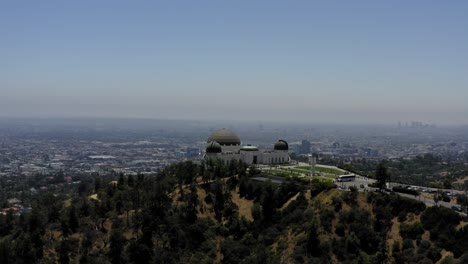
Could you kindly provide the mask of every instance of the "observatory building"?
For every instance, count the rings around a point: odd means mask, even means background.
[[[214,132],[208,137],[206,150],[204,159],[218,159],[223,161],[227,164],[232,160],[240,160],[250,165],[253,164],[282,164],[291,162],[288,152],[288,143],[283,140],[278,140],[271,150],[260,151],[257,147],[250,145],[241,145],[241,141],[238,135],[228,129],[223,128]]]

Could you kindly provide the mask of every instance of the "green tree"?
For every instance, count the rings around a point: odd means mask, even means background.
[[[142,264],[146,264],[151,262],[151,251],[149,247],[139,241],[132,241],[127,248],[127,252],[129,259],[129,263]]]
[[[218,178],[216,178],[216,180],[214,188],[214,196],[215,196],[213,209],[214,209],[216,219],[219,221],[223,220],[222,219],[225,202],[224,187],[224,183]]]
[[[81,196],[86,195],[88,191],[89,187],[88,183],[84,181],[80,181],[78,188],[78,194]]]
[[[375,174],[377,182],[376,183],[377,187],[381,190],[386,188],[386,183],[387,183],[389,179],[389,175],[387,171],[387,169],[384,163],[384,161],[381,161],[377,166]]]
[[[59,257],[59,262],[62,264],[66,264],[70,263],[70,256],[71,246],[68,239],[62,239],[62,241],[61,241],[56,249],[56,251]]]
[[[127,185],[130,187],[134,187],[134,183],[135,185],[134,181],[135,181],[133,176],[131,175],[129,175],[127,179]]]
[[[95,177],[94,187],[94,191],[97,193],[102,186],[102,183],[100,178],[99,177],[98,175],[97,177]]]
[[[5,238],[1,240],[0,241],[0,263],[10,263],[10,260],[12,264],[13,262],[13,250],[12,243],[9,239]]]
[[[119,174],[118,183],[118,187],[121,191],[124,188],[125,182],[124,174],[122,173]]]
[[[110,239],[110,247],[108,255],[112,264],[116,264],[125,263],[123,259],[122,258],[122,252],[124,248],[125,242],[125,240],[122,234],[122,231],[118,228],[116,228],[112,230],[112,231]]]
[[[316,220],[314,220],[311,225],[307,237],[306,247],[307,249],[307,254],[315,257],[319,257],[321,255],[320,244],[319,234],[318,229],[318,225]]]
[[[252,215],[255,222],[257,224],[261,222],[263,218],[263,212],[262,207],[259,203],[255,202],[252,207]]]
[[[185,214],[185,218],[188,222],[189,223],[194,223],[197,219],[197,211],[196,207],[199,203],[197,191],[197,186],[195,180],[192,182],[190,186],[190,192],[187,199],[186,206]]]
[[[78,217],[76,213],[76,210],[74,205],[73,204],[70,208],[69,213],[68,223],[68,227],[70,228],[72,232],[76,232],[78,229],[79,225],[79,221]]]
[[[272,182],[270,180],[266,182],[263,192],[261,203],[263,211],[264,220],[269,221],[270,221],[273,216],[275,213],[276,204],[275,199],[275,189]]]

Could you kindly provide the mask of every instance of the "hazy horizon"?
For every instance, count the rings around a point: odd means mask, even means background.
[[[354,124],[392,124],[416,121],[439,125],[468,124],[468,41],[467,24],[468,3],[460,0],[447,3],[435,1],[398,1],[386,2],[362,1],[344,2],[340,1],[308,2],[251,1],[246,2],[202,1],[137,2],[123,1],[84,1],[74,2],[46,1],[32,2],[6,1],[0,3],[0,27],[2,34],[0,45],[0,118],[133,118],[211,120],[318,122]]]

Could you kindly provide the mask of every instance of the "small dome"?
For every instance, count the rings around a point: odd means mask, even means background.
[[[288,150],[288,143],[284,140],[278,140],[278,142],[276,142],[274,146],[274,150]]]
[[[210,142],[209,142],[206,148],[206,153],[221,153],[222,151],[221,145],[217,142],[216,141],[212,141]]]
[[[241,142],[240,139],[235,133],[228,129],[224,128],[222,128],[212,133],[208,138],[207,142],[217,141],[220,145],[240,145]]]

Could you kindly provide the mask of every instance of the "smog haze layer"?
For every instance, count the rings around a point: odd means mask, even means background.
[[[307,2],[253,1],[244,2],[208,1],[141,1],[137,2],[123,1],[3,1],[0,5],[0,31],[3,37],[0,46],[0,117],[41,118],[140,118],[347,123],[369,123],[392,124],[419,121],[431,124],[468,124],[468,106],[465,102],[468,97],[468,16],[468,2],[454,0],[449,4],[438,1],[394,1],[385,3],[372,1],[354,1],[347,3],[340,1]]]

